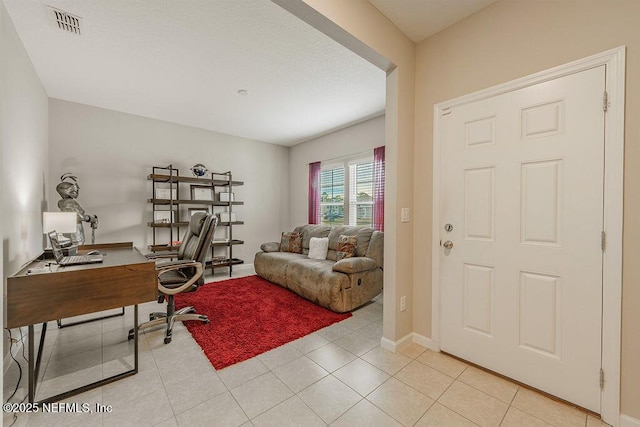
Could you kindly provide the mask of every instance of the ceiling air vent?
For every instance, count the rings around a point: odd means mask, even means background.
[[[53,25],[62,30],[66,32],[78,35],[81,35],[81,26],[82,18],[76,16],[64,11],[60,10],[50,6],[47,6],[49,11],[49,15],[52,21]]]

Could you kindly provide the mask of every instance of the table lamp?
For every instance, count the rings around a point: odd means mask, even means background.
[[[61,233],[75,233],[77,221],[76,222],[77,214],[74,212],[43,212],[43,235],[55,230],[58,233],[61,245],[65,247],[65,242],[69,242],[66,245],[68,245],[72,242],[67,238],[61,235]]]

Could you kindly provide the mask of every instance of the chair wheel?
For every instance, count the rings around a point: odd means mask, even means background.
[[[165,337],[164,339],[164,343],[166,344],[170,343],[172,338],[170,337]]]

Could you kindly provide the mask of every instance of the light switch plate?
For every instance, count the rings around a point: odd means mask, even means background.
[[[402,208],[401,211],[401,222],[405,223],[408,222],[409,222],[409,208]]]

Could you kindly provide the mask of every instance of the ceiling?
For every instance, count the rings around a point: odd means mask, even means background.
[[[414,42],[418,43],[430,36],[446,28],[492,3],[497,0],[368,0],[397,27]]]
[[[269,0],[187,0],[183,1],[127,0],[3,0],[5,5],[46,92],[50,97],[272,143],[289,146],[349,125],[383,114],[385,102],[385,72],[379,69],[297,18]],[[369,0],[414,41],[423,36],[425,28],[434,33],[488,4],[491,0]],[[81,18],[81,35],[64,32],[55,24],[46,4]]]

